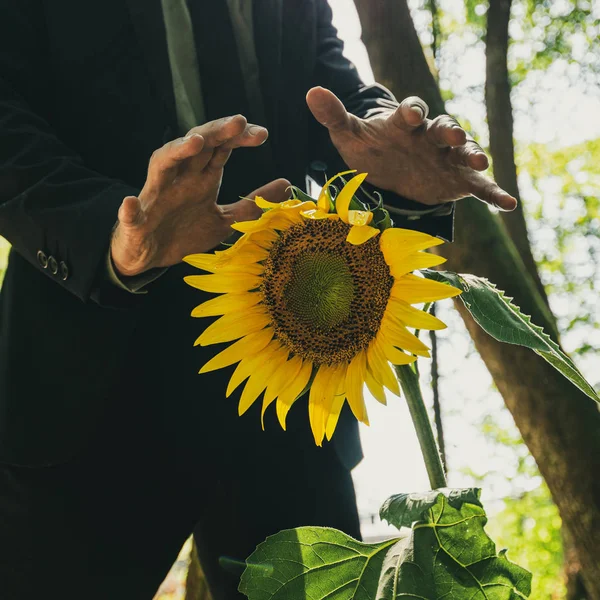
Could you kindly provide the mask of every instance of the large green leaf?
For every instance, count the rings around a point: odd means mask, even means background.
[[[468,274],[461,274],[445,271],[423,270],[422,274],[427,278],[449,284],[463,291],[460,298],[475,320],[489,335],[502,342],[524,346],[532,349],[546,360],[584,393],[597,402],[600,402],[600,398],[592,386],[586,380],[572,361],[548,335],[538,326],[532,323],[530,317],[522,313],[519,307],[511,302],[512,298],[507,297],[504,291],[500,290],[486,279]]]
[[[529,597],[531,577],[527,571],[507,560],[504,552],[496,553],[495,545],[482,529],[487,521],[477,490],[449,490],[445,489],[423,494],[402,494],[389,499],[382,508],[382,517],[398,526],[413,525],[406,535],[375,544],[360,543],[339,531],[318,527],[306,527],[280,532],[264,541],[249,558],[238,589],[252,600],[443,600],[517,600]]]
[[[421,493],[402,494],[394,495],[384,502],[380,510],[381,519],[400,529],[402,527],[411,527],[413,523],[423,518],[427,511],[435,505],[441,492],[445,495],[448,503],[454,507],[459,507],[465,502],[481,506],[479,499],[479,490],[475,488],[435,490]]]

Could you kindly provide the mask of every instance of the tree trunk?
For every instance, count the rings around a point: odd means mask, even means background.
[[[509,25],[512,0],[490,0],[487,16],[486,51],[486,72],[485,97],[490,139],[490,151],[493,163],[494,176],[499,185],[519,199],[519,204],[515,211],[501,215],[510,236],[540,294],[548,305],[548,299],[534,260],[529,241],[522,201],[519,193],[517,172],[514,153],[514,128],[511,98],[511,87],[508,69]],[[581,565],[571,540],[565,547],[565,573],[567,577],[568,600],[586,600],[581,577]]]
[[[495,179],[500,186],[519,200],[519,204],[514,212],[502,213],[502,217],[510,236],[541,296],[547,304],[548,300],[531,251],[523,207],[520,198],[514,152],[514,128],[510,93],[511,89],[507,64],[507,56],[509,40],[508,30],[512,0],[490,0],[487,16],[486,53],[486,72],[485,95],[490,141],[490,151]]]
[[[572,536],[583,570],[583,575],[590,600],[600,600],[600,450],[600,413],[596,405],[573,386],[539,356],[526,348],[498,343],[477,326],[458,300],[457,306],[478,349],[516,422],[552,493],[565,525]],[[487,277],[511,295],[526,313],[532,315],[533,321],[556,335],[554,319],[501,220],[491,214],[487,207],[474,199],[465,199],[457,208],[457,242],[443,247],[443,252],[449,259],[448,268]],[[444,109],[440,93],[428,68],[405,0],[355,0],[361,19],[364,40],[370,55],[376,78],[400,97],[415,94],[429,102],[433,114],[440,114]]]

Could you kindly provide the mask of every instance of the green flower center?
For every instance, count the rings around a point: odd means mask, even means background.
[[[352,275],[344,259],[327,252],[314,252],[301,255],[293,266],[290,280],[284,290],[284,294],[289,310],[294,313],[299,320],[307,325],[311,325],[325,332],[340,325],[350,316],[352,301],[354,297],[354,284]]]

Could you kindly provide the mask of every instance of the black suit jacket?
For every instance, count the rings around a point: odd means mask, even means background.
[[[191,346],[202,325],[187,315],[204,298],[181,282],[187,267],[173,267],[142,296],[133,296],[103,283],[102,271],[118,207],[125,195],[138,193],[144,181],[151,152],[177,135],[175,108],[160,0],[0,0],[0,232],[13,246],[0,299],[0,461],[27,466],[51,465],[74,457],[94,434],[103,413],[114,410],[114,419],[128,393],[145,393],[150,400],[167,397],[184,416],[180,423],[206,422],[206,436],[217,431],[226,439],[257,427],[258,417],[234,419],[236,401],[222,399],[228,372],[202,379],[195,372],[207,357]],[[300,184],[311,160],[324,160],[332,173],[339,161],[324,130],[311,117],[303,100],[309,87],[320,84],[333,90],[357,116],[395,107],[394,97],[381,86],[363,86],[353,65],[344,58],[326,0],[256,0],[255,5],[255,35],[270,141],[260,150],[237,151],[225,174],[221,201],[233,200],[272,178],[282,176]],[[336,439],[341,458],[350,467],[361,457],[355,421],[344,419]],[[438,223],[424,221],[419,225],[433,232]],[[139,369],[130,369],[133,356]]]

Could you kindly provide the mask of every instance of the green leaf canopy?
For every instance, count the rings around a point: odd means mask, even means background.
[[[427,278],[449,284],[464,291],[460,298],[475,320],[487,333],[499,341],[528,347],[540,355],[584,393],[595,401],[600,403],[600,398],[592,386],[586,380],[573,362],[547,334],[538,326],[532,323],[530,317],[522,313],[518,306],[514,305],[506,295],[487,279],[468,274],[461,274],[445,271],[426,270],[421,273]]]
[[[393,600],[515,600],[529,597],[531,589],[531,574],[507,559],[504,551],[497,554],[494,542],[485,533],[483,528],[487,520],[476,489],[452,490],[445,489],[423,494],[403,494],[390,498],[381,509],[381,517],[399,527],[410,526],[405,535],[375,544],[360,543],[340,531],[318,527],[306,527],[280,532],[264,541],[249,558],[240,585],[240,591],[253,600]]]

